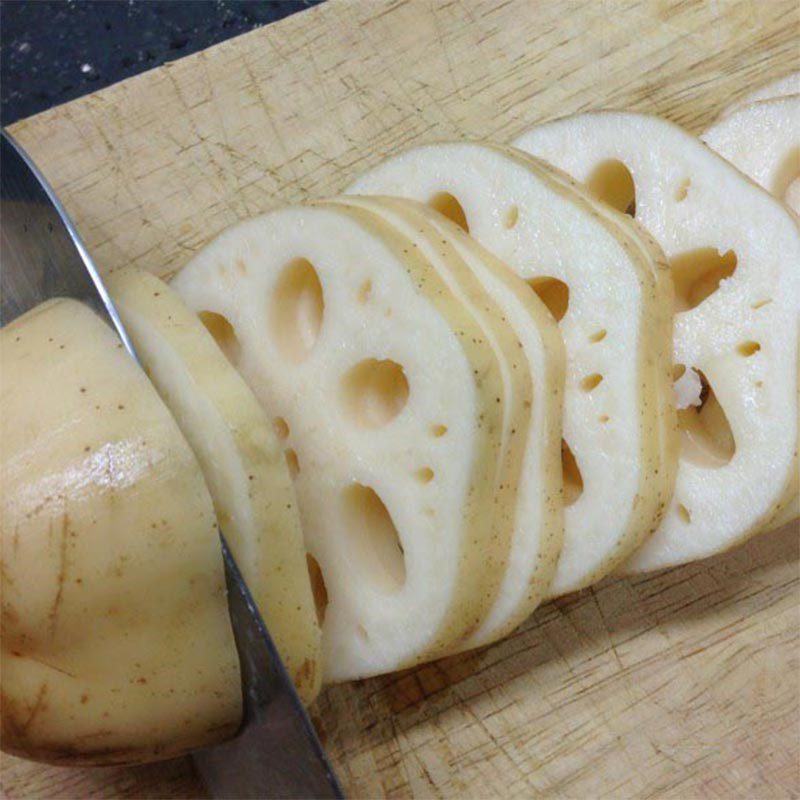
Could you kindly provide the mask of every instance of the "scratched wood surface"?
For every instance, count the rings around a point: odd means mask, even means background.
[[[168,276],[217,232],[238,220],[279,204],[335,193],[363,168],[412,143],[466,137],[508,140],[535,122],[588,108],[615,107],[658,113],[699,132],[730,101],[760,83],[800,67],[800,5],[794,0],[683,0],[555,0],[551,2],[330,0],[327,4],[17,124],[12,130],[51,179],[103,270],[132,263]],[[400,674],[329,688],[312,713],[350,797],[777,798],[800,797],[800,584],[797,527],[764,537],[722,557],[645,577],[611,581],[543,607],[516,634],[498,645]],[[188,760],[131,768],[69,770],[42,766],[3,756],[0,774],[5,797],[194,797],[202,794]]]

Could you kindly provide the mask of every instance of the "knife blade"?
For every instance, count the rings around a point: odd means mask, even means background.
[[[343,798],[343,793],[308,716],[298,696],[222,533],[221,536],[230,616],[241,667],[243,698],[243,721],[237,735],[230,741],[193,753],[195,766],[213,798]],[[80,299],[109,321],[134,359],[138,358],[89,253],[75,227],[51,187],[23,149],[3,130],[0,136],[0,325],[6,324],[43,301],[58,296]]]

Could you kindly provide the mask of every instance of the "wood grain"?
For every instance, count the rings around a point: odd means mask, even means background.
[[[37,160],[71,212],[103,271],[132,263],[168,276],[223,227],[273,206],[334,193],[387,153],[416,143],[453,138],[492,138],[505,142],[535,122],[590,108],[615,107],[658,113],[699,132],[731,100],[770,79],[800,67],[800,7],[795,0],[652,0],[554,0],[550,2],[381,0],[334,1],[15,125],[12,131]],[[514,636],[495,646],[400,674],[327,689],[314,708],[315,719],[350,797],[785,798],[800,796],[800,589],[798,531],[796,525],[715,559],[636,579],[612,580],[541,608]],[[193,797],[202,793],[187,760],[129,769],[66,770],[35,765],[4,756],[0,768],[5,797]]]

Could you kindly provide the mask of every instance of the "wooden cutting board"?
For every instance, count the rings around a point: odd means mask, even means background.
[[[419,142],[457,138],[508,140],[536,122],[590,108],[613,107],[661,114],[699,133],[729,101],[761,83],[800,67],[800,5],[794,0],[651,0],[453,1],[333,0],[319,7],[14,125],[12,131],[40,164],[74,218],[103,270],[133,263],[164,275],[172,273],[217,232],[238,220],[279,204],[335,193],[383,155]],[[400,674],[329,688],[313,708],[313,716],[350,797],[557,797],[784,798],[800,796],[800,593],[797,527],[763,538],[722,557],[644,577],[612,581],[544,606],[513,636],[495,646]],[[155,766],[90,770],[53,768],[2,757],[2,787],[6,797],[193,797],[203,793],[186,759]]]

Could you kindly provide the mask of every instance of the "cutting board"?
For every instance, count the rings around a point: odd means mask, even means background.
[[[522,1],[335,0],[20,123],[11,128],[56,188],[103,271],[129,263],[169,276],[217,232],[236,221],[280,204],[336,193],[362,170],[398,149],[424,141],[485,137],[505,142],[536,122],[591,108],[612,107],[661,114],[699,133],[726,104],[756,85],[800,67],[800,6],[795,0],[661,1],[585,0]],[[394,675],[328,688],[314,706],[312,715],[350,797],[557,797],[784,798],[800,796],[800,594],[797,527],[761,538],[722,557],[643,577],[616,579],[544,606],[516,633],[498,645]],[[91,770],[54,768],[2,757],[2,787],[7,797],[191,797],[203,794],[187,759],[151,766]]]

